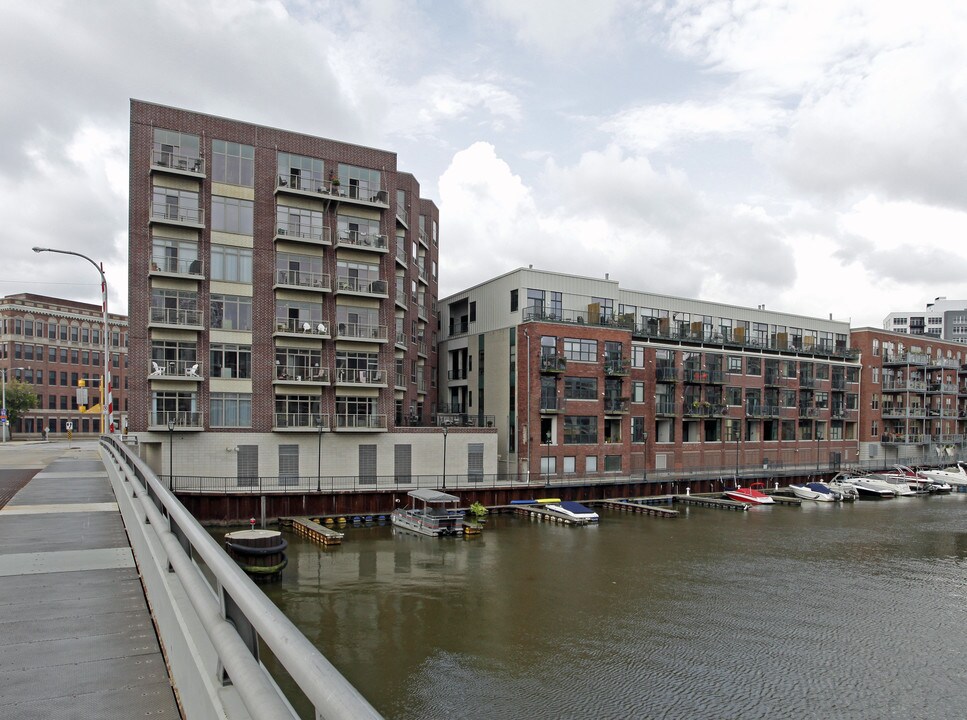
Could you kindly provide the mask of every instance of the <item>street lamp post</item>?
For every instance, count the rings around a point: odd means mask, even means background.
[[[448,427],[445,425],[443,425],[443,437],[444,441],[443,448],[443,479],[442,488],[445,492],[446,489],[447,471],[446,463],[447,447]]]
[[[2,407],[5,415],[2,421],[2,426],[0,426],[0,432],[2,432],[2,442],[7,443],[7,431],[8,421],[6,415],[6,395],[5,391],[7,371],[7,368],[0,368],[0,378],[2,378]]]
[[[49,252],[77,256],[86,260],[98,270],[101,278],[103,318],[103,369],[101,402],[102,412],[101,433],[108,432],[113,435],[114,430],[113,423],[113,402],[109,369],[110,351],[110,336],[108,323],[109,319],[108,310],[108,291],[105,274],[103,270],[103,264],[99,264],[89,257],[77,252],[52,248],[32,247],[33,251],[37,253]]]
[[[167,425],[169,433],[169,491],[173,491],[173,432],[176,425],[176,419],[172,416],[170,414],[167,420]]]

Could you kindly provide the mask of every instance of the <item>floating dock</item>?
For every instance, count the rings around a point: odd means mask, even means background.
[[[675,502],[695,506],[710,508],[744,511],[750,510],[751,504],[731,500],[727,499],[702,495],[675,495]]]
[[[341,544],[344,534],[326,527],[306,517],[280,517],[279,521],[281,528],[291,530],[297,534],[324,545],[330,545]]]
[[[594,504],[613,509],[651,515],[659,517],[671,518],[679,516],[679,511],[665,507],[647,503],[640,499],[631,498],[627,499],[604,500]]]

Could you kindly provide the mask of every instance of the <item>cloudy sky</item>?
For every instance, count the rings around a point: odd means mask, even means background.
[[[98,275],[80,259],[31,253],[32,245],[78,250],[106,264],[113,310],[126,311],[128,99],[141,99],[395,151],[441,210],[441,297],[520,266],[617,279],[626,288],[851,320],[853,326],[878,325],[891,310],[918,310],[936,296],[967,299],[967,3],[952,0],[619,0],[84,0],[0,0],[0,294],[31,292],[100,302]]]

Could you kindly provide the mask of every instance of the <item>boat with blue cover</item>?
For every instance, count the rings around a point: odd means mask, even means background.
[[[549,503],[544,506],[547,510],[575,520],[582,520],[588,522],[598,522],[599,518],[599,514],[580,503],[572,501],[559,501],[555,503]]]

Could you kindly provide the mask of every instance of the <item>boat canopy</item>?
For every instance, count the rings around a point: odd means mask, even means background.
[[[436,503],[459,502],[460,498],[456,496],[431,489],[417,489],[407,492],[408,496],[412,497],[418,500],[429,503]]]

